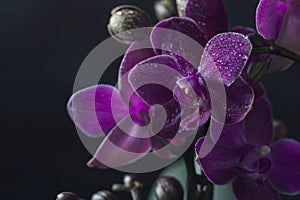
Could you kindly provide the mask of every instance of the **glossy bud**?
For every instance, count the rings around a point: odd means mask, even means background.
[[[260,35],[256,33],[251,33],[247,35],[247,37],[251,42],[251,43],[254,48],[263,47],[268,41],[266,40]]]
[[[111,36],[118,41],[122,43],[129,44],[135,41],[143,40],[148,35],[138,33],[135,31],[131,31],[129,30],[138,28],[147,27],[151,27],[152,23],[150,18],[147,13],[146,13],[137,7],[129,5],[123,5],[117,7],[111,11],[111,17],[108,26],[108,30]]]
[[[56,198],[56,200],[84,200],[81,198],[77,195],[71,192],[63,192],[59,194],[58,194]]]
[[[157,183],[155,191],[156,196],[158,200],[183,200],[183,196],[184,194],[183,189],[180,183],[175,178],[171,177],[159,177],[157,181]]]
[[[118,198],[109,191],[103,190],[101,191],[99,191],[93,194],[91,198],[91,200],[118,200]]]
[[[263,75],[267,72],[268,64],[265,60],[259,59],[257,59],[255,60],[249,64],[249,66],[247,70],[247,75],[250,81],[256,82],[260,81]]]
[[[174,1],[172,0],[159,0],[155,2],[154,7],[156,16],[158,20],[163,20],[174,16],[178,16],[177,9]]]
[[[178,13],[180,17],[181,17],[185,16],[185,9],[188,2],[188,0],[176,0],[177,8]]]

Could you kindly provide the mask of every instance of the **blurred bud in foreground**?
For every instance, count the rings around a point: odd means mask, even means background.
[[[260,81],[263,75],[267,72],[268,64],[269,63],[262,59],[257,59],[255,60],[249,64],[249,66],[247,70],[247,75],[250,81],[256,82]]]
[[[182,17],[185,15],[185,9],[188,2],[188,0],[176,0],[177,8],[179,16]]]
[[[286,127],[282,121],[277,120],[273,120],[273,125],[275,133],[275,137],[274,140],[278,140],[283,138],[287,135],[287,131]]]
[[[118,41],[122,43],[129,44],[135,41],[142,40],[147,36],[143,34],[139,34],[133,31],[129,31],[129,30],[138,28],[147,27],[151,27],[152,23],[150,18],[147,13],[146,13],[137,7],[130,5],[123,5],[117,7],[111,11],[111,17],[108,26],[108,30],[111,36],[113,37]]]
[[[155,13],[158,20],[163,20],[174,16],[178,16],[177,9],[174,1],[172,0],[157,0],[154,5]]]
[[[183,189],[181,185],[175,178],[171,177],[160,177],[157,179],[157,183],[155,191],[156,196],[158,200],[183,200],[183,196],[184,194]]]
[[[56,200],[84,200],[81,198],[77,195],[71,192],[63,192],[59,194],[58,194],[56,198]]]
[[[109,191],[103,190],[101,191],[99,191],[93,194],[91,198],[91,200],[118,200],[118,198]]]

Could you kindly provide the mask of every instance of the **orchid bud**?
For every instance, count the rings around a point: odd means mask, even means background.
[[[122,43],[129,44],[135,41],[143,40],[147,36],[144,34],[137,33],[129,30],[138,28],[147,27],[151,27],[152,23],[150,18],[147,13],[137,7],[129,5],[123,5],[117,7],[111,11],[111,17],[108,26],[108,30],[111,36],[118,41]]]
[[[158,20],[163,20],[174,16],[178,16],[178,15],[175,3],[173,0],[159,0],[155,2],[154,7],[156,16]]]
[[[180,17],[183,17],[185,14],[185,9],[188,2],[188,0],[176,0],[177,8],[178,13]]]
[[[134,175],[126,174],[123,179],[124,185],[126,188],[133,188],[135,186],[135,182],[137,181],[136,177]]]
[[[251,33],[247,35],[247,37],[251,42],[252,46],[255,48],[264,46],[267,42],[267,40],[266,40],[260,35],[256,33]]]
[[[171,177],[159,177],[157,181],[157,183],[155,191],[156,196],[158,200],[182,200],[184,194],[183,189],[181,185],[175,178]]]
[[[56,198],[56,200],[84,200],[81,198],[77,195],[71,192],[63,192],[59,194],[58,194]]]
[[[255,60],[249,64],[247,71],[247,75],[250,81],[256,82],[260,81],[263,75],[267,72],[268,64],[265,60],[259,59],[257,59]]]
[[[93,194],[91,198],[91,200],[118,200],[118,198],[109,191],[103,190],[101,191],[99,191]]]

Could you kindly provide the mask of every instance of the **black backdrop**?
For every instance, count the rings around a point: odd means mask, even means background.
[[[67,100],[71,94],[76,73],[86,55],[98,44],[109,36],[106,27],[112,8],[120,4],[133,4],[139,6],[151,14],[153,18],[153,0],[117,0],[113,1],[107,0],[11,0],[1,2],[0,11],[1,72],[1,123],[2,127],[1,152],[1,172],[0,183],[1,199],[55,199],[56,194],[65,190],[74,191],[82,196],[87,197],[99,189],[108,189],[112,183],[121,181],[123,173],[112,170],[97,170],[87,168],[85,164],[90,157],[81,142],[72,123],[68,117],[65,109]],[[300,129],[298,119],[300,96],[298,92],[300,65],[298,64],[284,73],[266,77],[265,83],[270,97],[273,103],[275,116],[284,120],[292,137],[300,139]],[[239,24],[254,27],[254,10],[258,0],[227,0],[233,26]],[[146,184],[147,191],[158,172],[139,175]],[[115,82],[116,74],[107,72],[103,82],[111,83]]]

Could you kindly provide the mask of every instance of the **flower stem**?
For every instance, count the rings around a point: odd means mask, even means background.
[[[141,196],[140,198],[141,194],[140,196],[140,191],[137,189],[134,188],[130,190],[131,196],[132,196],[132,200],[141,200]]]
[[[195,170],[194,161],[194,147],[192,144],[191,146],[186,153],[185,151],[184,158],[187,170],[187,177],[186,186],[188,191],[187,195],[187,199],[190,200],[196,200],[196,187],[197,187],[196,183],[195,178],[197,175]]]
[[[266,47],[261,47],[255,48],[252,50],[252,54],[268,54],[277,55],[288,58],[295,61],[300,63],[300,55],[297,54],[291,51],[276,44],[275,41],[271,40],[268,40],[267,43],[270,46]]]

